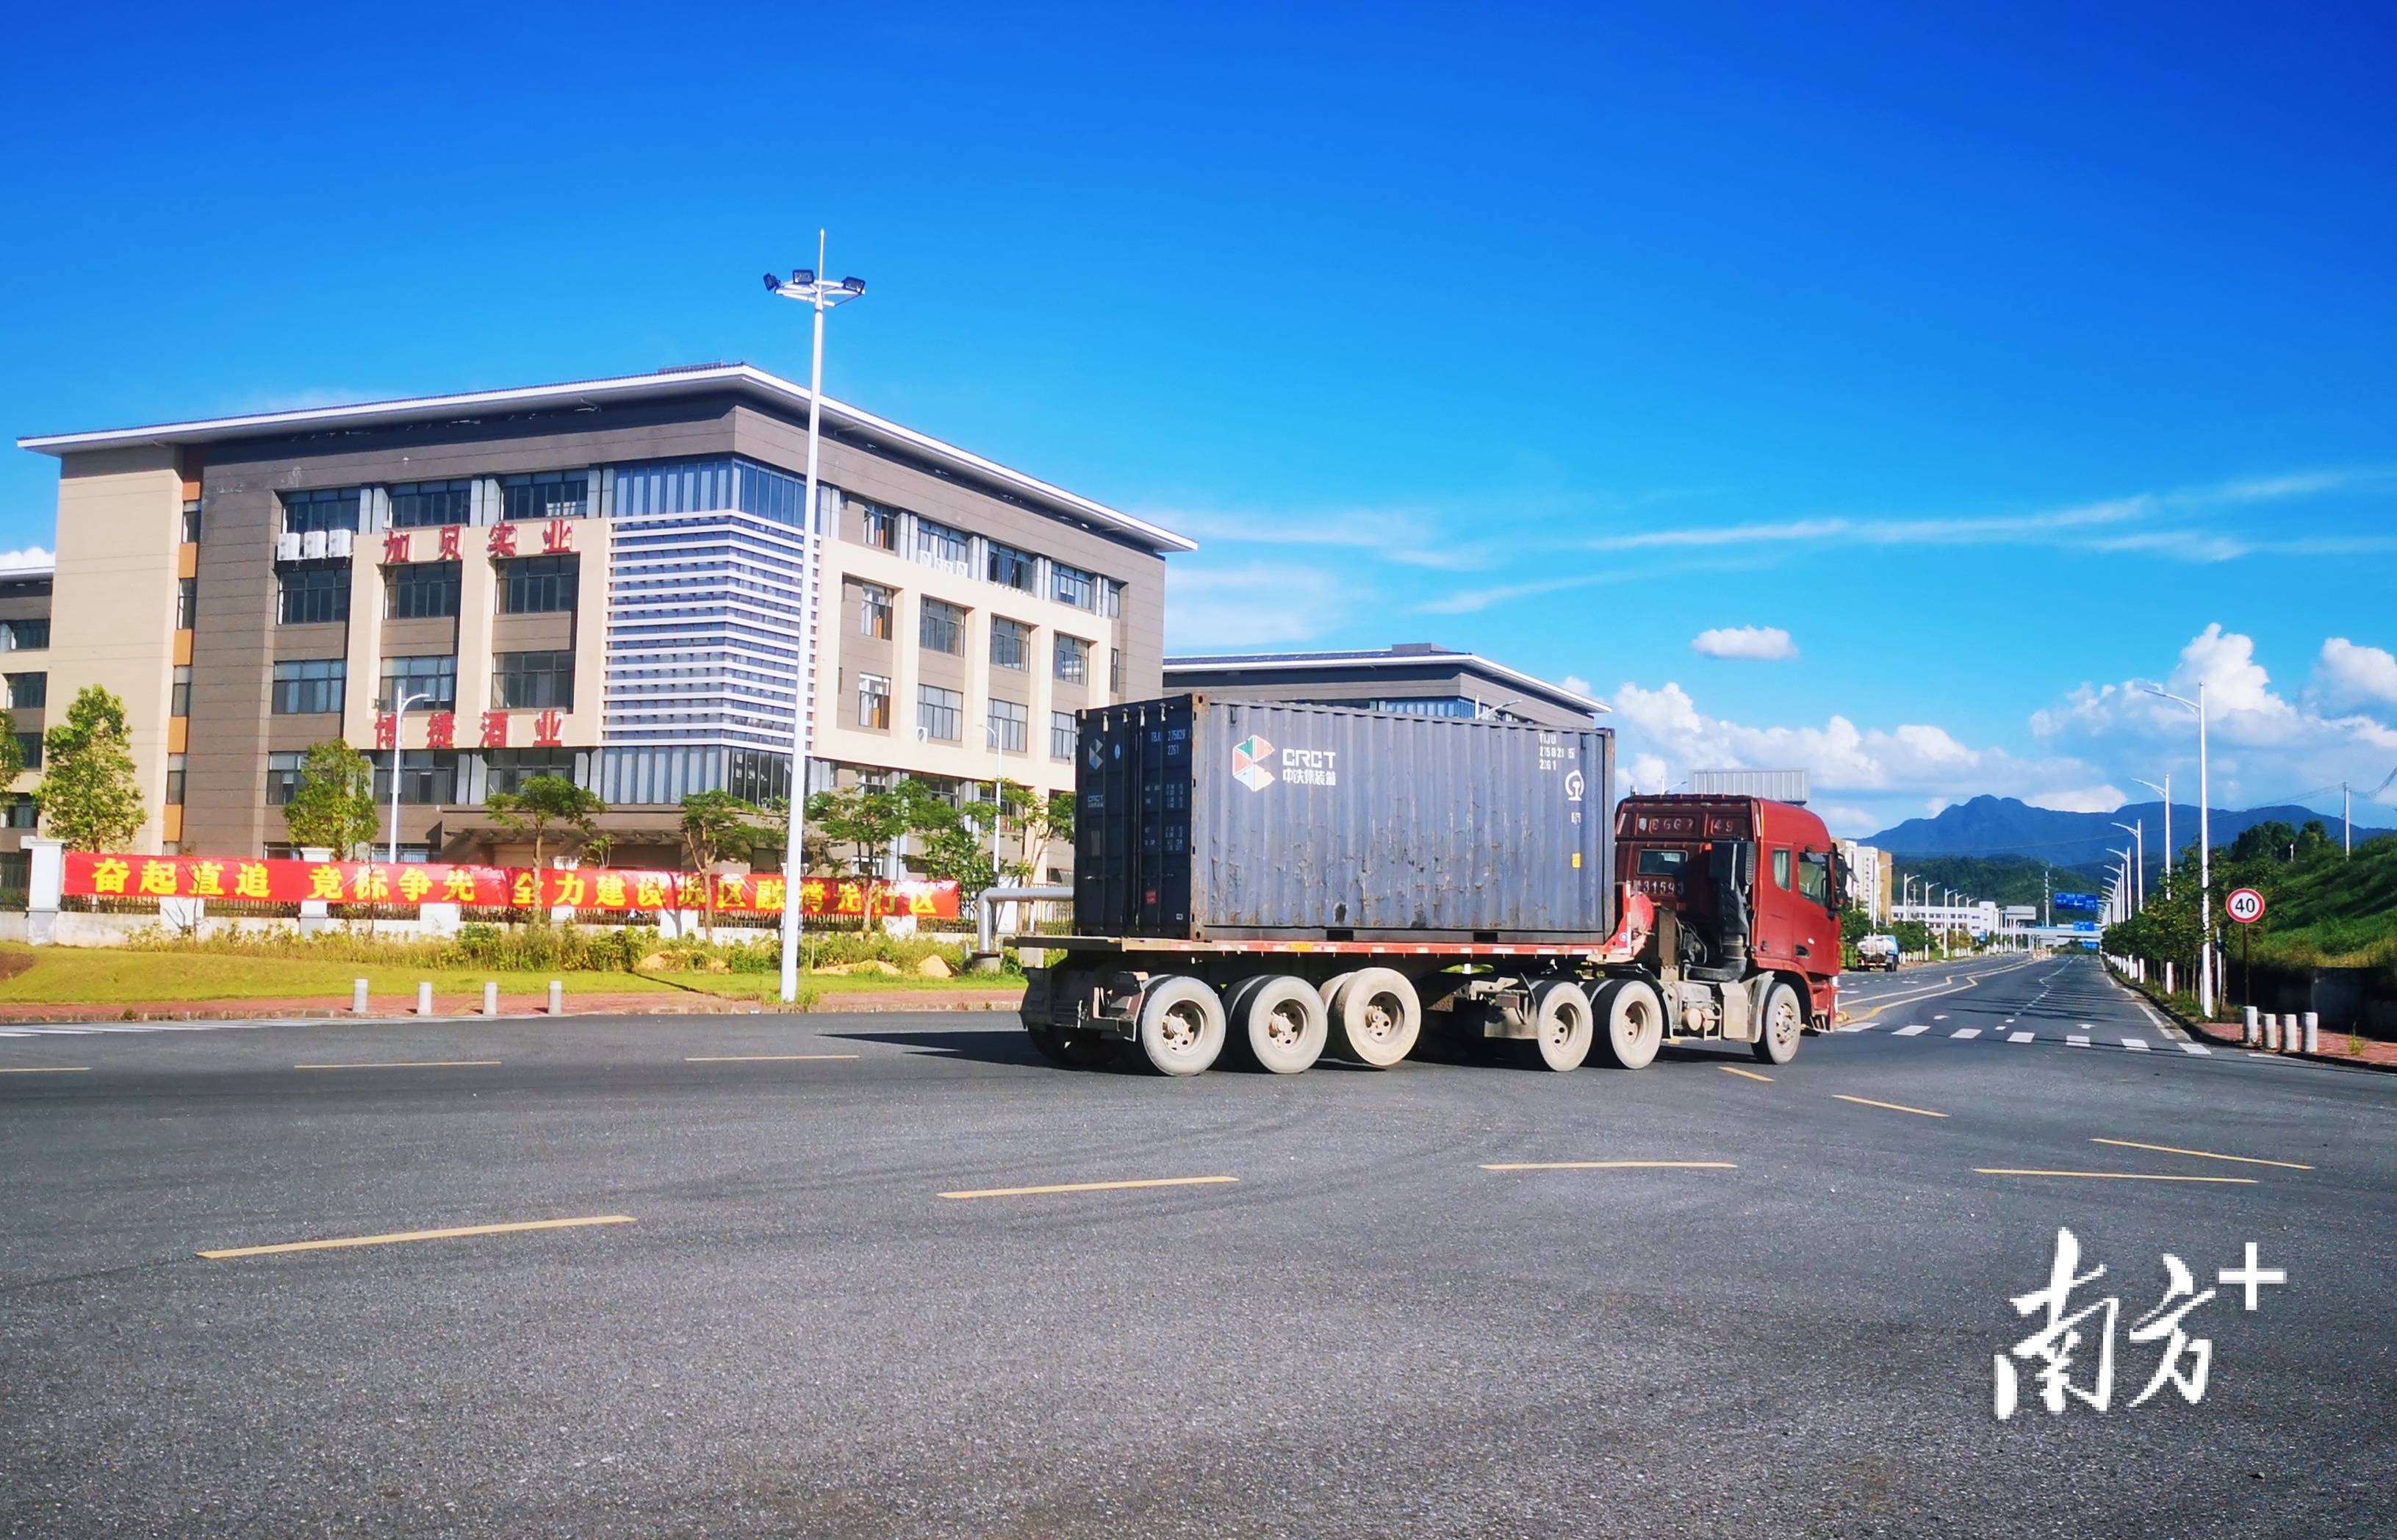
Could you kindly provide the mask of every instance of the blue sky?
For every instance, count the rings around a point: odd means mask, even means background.
[[[1172,640],[1209,649],[1440,640],[1587,686],[1616,707],[1626,767],[1657,781],[1713,763],[1808,764],[1835,823],[1855,833],[1985,790],[2074,808],[2143,795],[2133,776],[2194,783],[2194,732],[2132,681],[2206,679],[2217,702],[2216,801],[2256,802],[2397,770],[2397,120],[2383,78],[2393,28],[2377,11],[1962,7],[1803,15],[1773,7],[1444,9],[865,8],[800,32],[754,6],[657,20],[604,7],[208,12],[46,6],[16,18],[0,85],[15,238],[0,246],[8,304],[0,417],[8,435],[740,358],[804,377],[802,315],[762,295],[756,273],[805,261],[819,223],[872,293],[834,321],[831,392],[1199,537],[1172,576]],[[49,543],[54,462],[0,454],[0,550]]]

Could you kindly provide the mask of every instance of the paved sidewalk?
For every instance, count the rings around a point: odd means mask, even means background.
[[[2291,1055],[2327,1062],[2363,1065],[2397,1070],[2397,1043],[2360,1038],[2353,1040],[2361,1052],[2350,1051],[2350,1035],[2325,1028],[2319,1035],[2320,1053]],[[2243,1024],[2236,1022],[2203,1024],[2190,1022],[2188,1026],[2214,1042],[2240,1046]]]

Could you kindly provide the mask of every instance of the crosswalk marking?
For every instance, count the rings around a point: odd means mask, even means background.
[[[1959,1039],[1965,1039],[1975,1038],[1981,1035],[1982,1029],[1975,1027],[1966,1027],[1958,1029],[1951,1034],[1951,1038]]]
[[[2085,1049],[2091,1047],[2091,1038],[2085,1035],[2071,1034],[2067,1036],[2067,1041],[2069,1046]]]
[[[1907,1037],[1918,1035],[1928,1031],[1928,1024],[1919,1024],[1909,1025],[1896,1029],[1892,1035],[1897,1037]]]
[[[2029,1042],[2035,1040],[2035,1034],[2029,1032],[2019,1031],[2009,1035],[2007,1039],[2010,1043],[2016,1044]]]
[[[2203,1056],[2210,1056],[2212,1049],[2193,1041],[2182,1040],[2176,1044],[2185,1053]]]
[[[2149,1046],[2144,1039],[2133,1038],[2124,1038],[2122,1045],[2128,1050],[2137,1051],[2149,1051]]]

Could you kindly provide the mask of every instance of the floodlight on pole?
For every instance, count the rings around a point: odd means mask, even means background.
[[[766,275],[766,285],[770,294],[809,304],[812,312],[811,364],[809,394],[806,473],[802,509],[801,612],[797,666],[795,672],[788,826],[783,864],[785,900],[782,915],[780,998],[785,1005],[796,1003],[801,923],[799,895],[803,866],[803,835],[816,630],[816,577],[821,536],[818,483],[821,408],[825,311],[863,295],[864,281],[850,276],[834,284],[816,280],[824,260],[825,234],[820,229],[818,267],[795,269],[788,283]]]
[[[2215,971],[2212,941],[2213,917],[2210,909],[2210,844],[2206,684],[2201,679],[2194,702],[2153,685],[2143,686],[2147,692],[2192,709],[2198,719],[2200,761],[2200,797],[2199,801],[2201,875],[2201,891],[2198,911],[2201,946],[2199,957],[2201,1011],[2207,1021],[2213,1018],[2215,993]]]

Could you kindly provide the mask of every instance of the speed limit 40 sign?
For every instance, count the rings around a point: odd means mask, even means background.
[[[2261,918],[2266,907],[2265,899],[2259,891],[2251,888],[2241,888],[2228,894],[2225,901],[2226,913],[2232,920],[2244,924],[2251,924]]]

